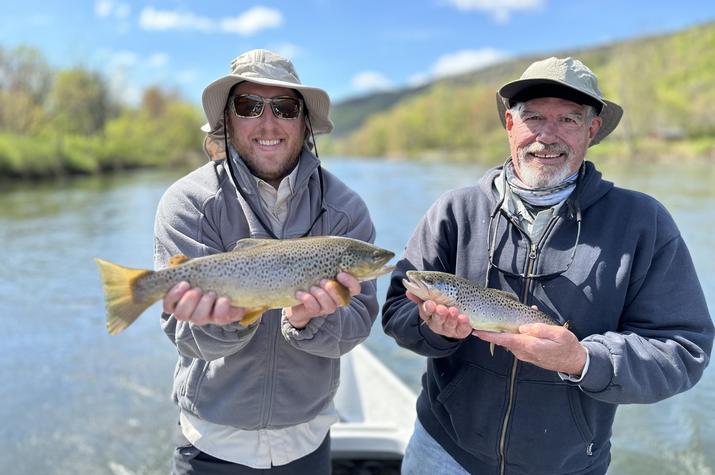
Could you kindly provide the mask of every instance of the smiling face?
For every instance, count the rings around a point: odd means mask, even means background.
[[[230,138],[232,144],[253,175],[264,180],[277,188],[281,180],[290,173],[297,164],[304,141],[306,130],[305,119],[303,114],[296,119],[282,119],[275,117],[269,104],[265,103],[262,115],[256,118],[242,118],[235,115],[231,106],[228,110]],[[298,96],[294,90],[286,88],[260,85],[244,81],[234,88],[233,95],[246,94],[253,94],[269,98],[280,96]]]
[[[577,171],[585,158],[588,146],[601,126],[601,118],[596,116],[589,119],[585,111],[586,106],[560,98],[544,97],[527,101],[520,113],[516,114],[511,110],[506,111],[506,126],[515,173],[523,183],[533,188],[543,188],[557,185]]]

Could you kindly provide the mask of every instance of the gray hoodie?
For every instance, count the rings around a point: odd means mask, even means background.
[[[311,420],[331,402],[339,383],[340,357],[367,338],[378,310],[374,280],[362,283],[362,293],[354,297],[347,307],[339,308],[335,314],[314,319],[302,330],[281,328],[280,310],[267,311],[257,324],[245,328],[238,324],[198,326],[176,320],[168,314],[162,314],[162,326],[169,339],[176,345],[179,355],[174,377],[173,398],[182,409],[211,422],[248,430],[284,428]],[[177,254],[198,257],[231,250],[239,239],[250,237],[267,238],[267,234],[251,210],[262,213],[256,182],[241,160],[233,161],[237,180],[252,208],[238,195],[224,161],[212,161],[179,180],[168,189],[159,203],[155,224],[155,268],[165,268],[170,256]],[[311,231],[310,235],[340,235],[374,243],[375,230],[367,209],[361,198],[333,175],[323,169],[323,214]],[[281,238],[302,237],[321,210],[321,192],[317,158],[304,147],[299,163],[294,191]]]

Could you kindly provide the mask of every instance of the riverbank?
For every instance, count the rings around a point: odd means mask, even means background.
[[[184,168],[189,169],[200,166],[206,159],[200,147],[201,139],[197,136],[194,146],[177,149],[165,140],[157,140],[152,144],[114,142],[106,137],[58,136],[30,137],[5,134],[0,134],[0,183],[20,180],[28,182],[45,181],[85,175],[106,175],[121,171],[140,169],[169,169]],[[606,141],[589,150],[587,159],[598,162],[611,161],[639,163],[677,163],[681,161],[715,163],[715,137],[706,137],[696,140],[666,140],[653,138],[630,144],[618,141]],[[486,166],[492,166],[502,163],[509,151],[505,150],[485,152],[476,150],[426,150],[418,154],[398,153],[379,159],[457,163],[476,163]],[[323,150],[319,144],[322,156],[330,156],[330,148]],[[353,158],[373,159],[377,157],[362,156]]]

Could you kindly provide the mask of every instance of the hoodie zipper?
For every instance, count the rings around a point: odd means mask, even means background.
[[[499,446],[499,456],[500,462],[499,471],[500,475],[505,475],[505,445],[506,437],[514,402],[514,393],[519,359],[512,356],[513,360],[510,374],[508,391],[509,396],[505,415],[500,433]],[[554,227],[558,217],[554,216],[547,225],[538,243],[534,244],[528,236],[521,229],[516,222],[511,221],[521,233],[529,239],[529,252],[524,276],[525,275],[530,275],[533,271],[538,256],[539,244],[543,243]],[[524,289],[520,300],[527,305],[527,300],[533,284],[533,279],[526,277],[524,285]]]

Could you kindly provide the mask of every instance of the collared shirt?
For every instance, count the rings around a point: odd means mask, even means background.
[[[241,430],[234,427],[209,422],[182,410],[180,416],[180,421],[183,435],[199,450],[220,459],[259,469],[263,469],[287,464],[315,451],[323,441],[331,426],[338,421],[337,412],[332,402],[313,419],[304,423],[280,429]],[[266,181],[254,176],[263,208],[269,218],[271,227],[275,235],[280,236],[287,216],[297,174],[297,165],[290,174],[282,179],[277,190]]]
[[[494,183],[501,197],[506,193],[506,197],[502,204],[502,209],[508,214],[517,217],[525,231],[533,242],[538,242],[541,238],[548,224],[554,216],[556,216],[566,200],[561,201],[553,206],[535,212],[527,206],[517,194],[511,192],[509,186],[504,187],[502,176],[498,176]],[[565,381],[576,383],[580,383],[585,376],[590,364],[590,355],[586,350],[586,359],[584,367],[580,376],[574,376],[561,372],[557,372],[560,378]]]
[[[283,225],[287,216],[290,200],[293,194],[298,168],[297,164],[289,175],[282,179],[277,189],[262,179],[254,176],[257,186],[261,203],[268,216],[272,230],[276,236],[281,236]]]

